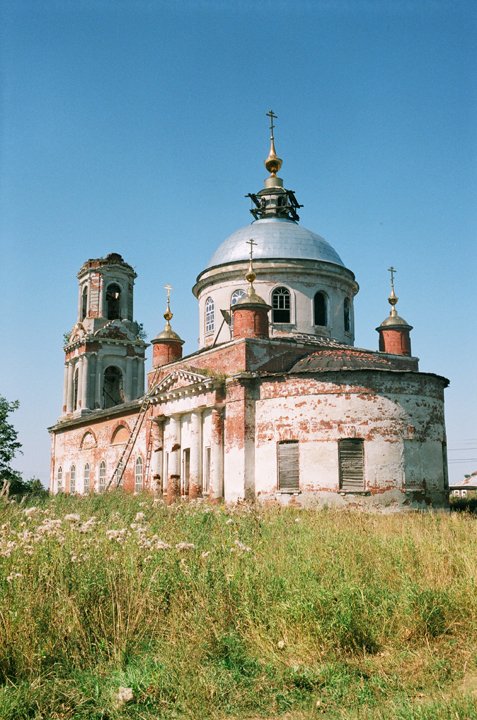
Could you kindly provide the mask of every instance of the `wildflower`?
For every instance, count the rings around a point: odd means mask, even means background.
[[[119,543],[123,543],[126,538],[127,528],[117,530],[111,529],[106,531],[106,537],[110,540],[115,540]]]
[[[79,514],[73,513],[69,514],[66,514],[64,517],[65,520],[69,522],[74,523],[80,522],[81,519]]]
[[[203,552],[202,552],[200,557],[203,559],[207,558],[210,554],[210,551],[205,551]]]
[[[31,506],[33,507],[26,508],[23,512],[26,517],[29,518],[36,512],[38,508],[35,506]]]
[[[137,513],[135,517],[135,521],[136,523],[141,521],[145,519],[145,513],[140,511],[140,512]]]
[[[7,582],[10,583],[15,579],[17,578],[21,578],[22,577],[22,573],[14,572],[12,573],[6,577]]]
[[[238,540],[235,540],[235,546],[240,550],[244,552],[249,552],[251,551],[251,547],[245,545],[245,544]]]
[[[192,543],[180,542],[175,545],[176,549],[181,550],[188,550],[195,549],[196,546]]]
[[[281,650],[283,650],[285,646],[285,641],[283,640],[279,640],[277,643],[277,648]]]
[[[133,700],[134,696],[132,688],[119,687],[118,692],[116,696],[116,702],[119,706],[127,703]]]
[[[154,548],[158,550],[163,550],[170,549],[171,547],[171,545],[159,539],[155,542]]]
[[[228,525],[233,524],[234,521],[233,518],[229,518],[229,520],[228,518],[225,524]]]

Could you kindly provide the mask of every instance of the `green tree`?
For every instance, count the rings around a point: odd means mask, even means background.
[[[11,463],[17,453],[21,451],[21,444],[18,440],[18,433],[9,421],[9,414],[19,408],[19,401],[8,402],[4,397],[0,396],[0,489],[7,482],[13,486],[17,483],[22,481],[20,473],[12,469]]]

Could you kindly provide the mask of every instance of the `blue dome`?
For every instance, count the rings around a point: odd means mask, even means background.
[[[307,229],[302,227],[292,220],[274,217],[260,219],[234,232],[221,244],[209,261],[208,267],[248,260],[249,256],[249,246],[246,242],[252,238],[257,244],[254,248],[253,259],[305,259],[323,261],[345,266],[337,253],[325,239]]]

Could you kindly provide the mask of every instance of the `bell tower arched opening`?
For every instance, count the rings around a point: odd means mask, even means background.
[[[124,402],[123,383],[123,378],[121,370],[114,366],[109,366],[104,370],[103,393],[103,407],[106,408],[112,407],[121,403]]]

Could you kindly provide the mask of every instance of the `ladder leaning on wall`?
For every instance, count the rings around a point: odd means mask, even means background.
[[[151,405],[151,400],[157,384],[157,377],[159,373],[159,369],[157,369],[148,391],[144,396],[131,432],[126,444],[123,449],[110,479],[106,487],[106,490],[118,488],[121,484],[125,471],[141,429],[148,411]],[[152,450],[152,434],[150,432],[145,465],[144,480],[146,480],[150,465],[150,461]]]

